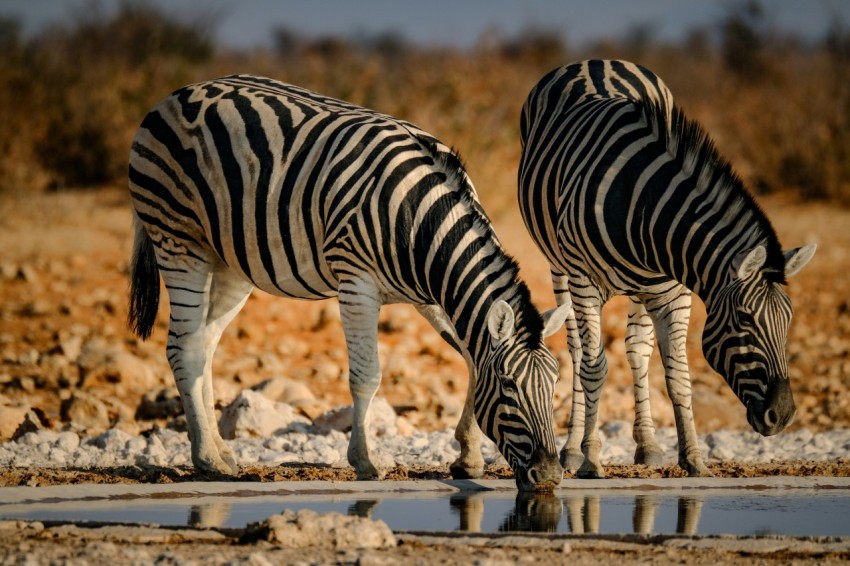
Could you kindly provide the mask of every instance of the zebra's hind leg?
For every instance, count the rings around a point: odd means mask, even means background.
[[[221,437],[216,419],[212,377],[212,365],[214,354],[223,332],[243,307],[254,286],[224,266],[220,266],[224,269],[214,271],[209,294],[209,306],[207,314],[204,338],[205,363],[203,381],[203,395],[205,414],[216,445],[222,459],[233,474],[238,473],[239,468],[233,452]]]
[[[357,480],[369,480],[380,479],[382,475],[372,462],[369,451],[367,437],[368,409],[381,381],[381,372],[377,346],[379,313],[382,303],[378,289],[368,277],[340,277],[339,294],[339,305],[349,358],[349,384],[353,402],[353,419],[351,437],[347,453],[348,461],[355,468]]]
[[[585,399],[580,377],[582,351],[575,310],[571,308],[565,322],[567,333],[568,346],[573,364],[573,381],[571,410],[568,425],[568,433],[567,440],[560,452],[560,463],[566,470],[575,471],[580,467],[584,460],[581,445],[584,436],[585,412]],[[569,278],[552,268],[551,274],[556,303],[560,305],[572,301],[569,288]]]
[[[654,336],[652,320],[641,302],[634,298],[630,298],[628,318],[625,341],[627,356],[633,376],[635,405],[635,415],[633,431],[633,437],[636,443],[634,463],[657,466],[663,464],[663,452],[655,438],[656,431],[651,412],[650,401],[649,362],[654,346]]]
[[[450,473],[454,479],[474,479],[482,477],[484,473],[484,461],[481,451],[481,431],[476,421],[474,411],[474,398],[477,373],[475,366],[469,353],[463,346],[463,342],[458,337],[455,329],[442,307],[435,305],[416,305],[418,312],[427,320],[446,342],[462,355],[468,367],[469,379],[466,399],[462,413],[455,432],[455,437],[460,445],[460,456],[450,464]]]
[[[194,467],[201,472],[231,474],[234,470],[221,456],[216,438],[219,434],[214,419],[212,424],[207,414],[205,399],[205,377],[206,359],[205,336],[206,317],[209,303],[209,289],[212,276],[209,264],[198,261],[189,261],[184,255],[179,265],[171,267],[171,261],[161,261],[160,269],[168,291],[171,311],[166,353],[179,391],[187,422]]]
[[[691,382],[688,370],[686,342],[690,315],[691,291],[681,285],[677,285],[667,293],[658,296],[657,300],[644,303],[653,320],[664,367],[667,389],[673,405],[678,441],[678,463],[691,477],[704,477],[712,475],[702,460],[693,416]]]

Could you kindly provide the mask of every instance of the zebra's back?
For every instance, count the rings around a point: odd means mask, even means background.
[[[221,261],[266,292],[301,298],[321,298],[335,295],[337,283],[326,256],[335,252],[327,242],[338,242],[365,211],[374,210],[379,201],[398,203],[405,195],[392,192],[414,186],[433,173],[433,152],[448,154],[448,149],[414,125],[358,106],[269,79],[238,74],[189,86],[174,92],[147,115],[134,139],[129,168],[131,191],[137,214],[153,237],[170,239],[172,248],[210,262]],[[381,256],[385,250],[365,250],[365,256]]]
[[[653,267],[647,270],[646,257],[632,246],[627,233],[632,223],[643,219],[635,216],[634,176],[645,170],[645,163],[666,152],[664,141],[668,136],[657,131],[670,128],[674,107],[672,95],[662,80],[648,70],[626,61],[592,60],[572,64],[554,70],[541,79],[531,91],[523,107],[521,118],[521,137],[523,149],[519,173],[520,209],[527,227],[549,261],[563,268],[579,265],[603,287],[615,293],[653,285],[665,285],[669,279]],[[655,144],[657,148],[646,151],[649,144]]]

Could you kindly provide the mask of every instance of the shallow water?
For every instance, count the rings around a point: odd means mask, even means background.
[[[0,518],[51,521],[156,524],[166,526],[240,528],[286,510],[312,509],[320,513],[332,511],[384,520],[393,531],[542,532],[620,534],[628,533],[829,536],[850,536],[850,489],[760,489],[640,489],[561,489],[549,495],[519,494],[511,490],[440,491],[344,493],[252,492],[216,495],[193,493],[157,493],[144,495],[115,492],[103,498],[65,492],[61,497],[51,497],[42,491],[37,499],[0,497]],[[0,495],[13,493],[8,490],[49,488],[3,488]]]

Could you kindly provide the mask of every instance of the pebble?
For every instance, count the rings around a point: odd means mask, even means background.
[[[186,433],[158,428],[145,436],[135,435],[114,428],[95,436],[82,437],[71,431],[60,432],[44,429],[24,434],[14,441],[0,442],[0,466],[58,468],[72,463],[77,467],[141,465],[174,466],[190,464],[190,444]],[[767,438],[750,431],[717,431],[699,438],[705,461],[735,461],[753,463],[786,460],[833,460],[850,455],[850,428],[815,434],[804,428]],[[280,430],[262,437],[245,435],[227,441],[243,466],[255,463],[270,465],[293,462],[345,467],[350,433],[332,430],[320,435],[312,426]],[[384,468],[397,464],[409,467],[447,466],[459,455],[459,446],[452,429],[433,432],[414,430],[408,436],[394,435],[370,436],[370,445],[375,463]],[[625,423],[602,426],[602,465],[626,465],[632,463],[635,445],[633,440],[622,432],[630,427]],[[658,429],[657,438],[665,454],[665,464],[675,464],[677,459],[675,427]],[[484,438],[482,450],[486,464],[506,465],[493,442]]]

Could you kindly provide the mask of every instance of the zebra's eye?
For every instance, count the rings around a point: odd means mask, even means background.
[[[502,387],[505,393],[512,394],[517,394],[517,386],[515,381],[510,377],[506,375],[500,374],[499,377]]]
[[[747,329],[751,329],[755,327],[755,323],[753,317],[750,315],[745,313],[741,313],[739,317],[739,321],[741,326]]]

